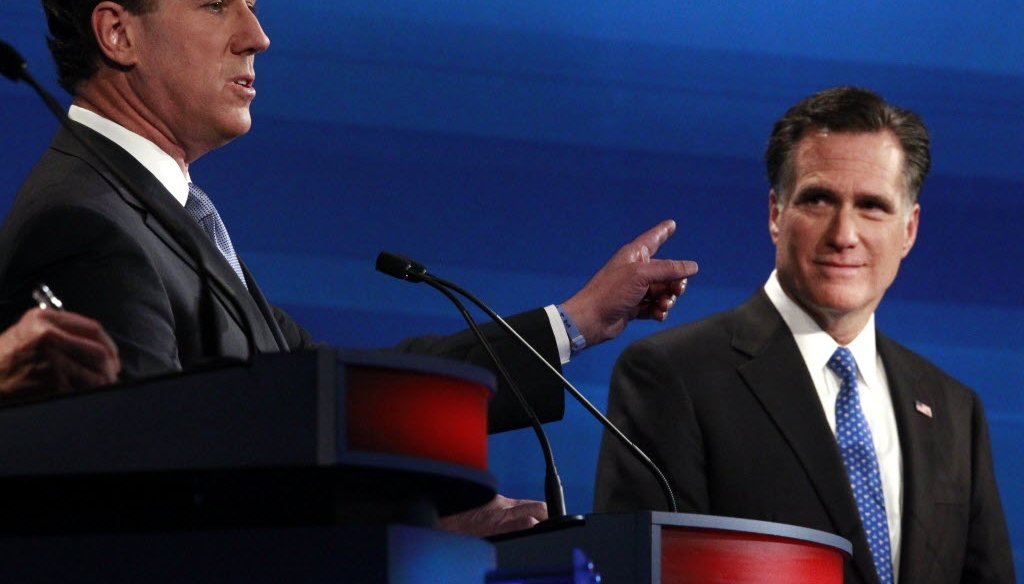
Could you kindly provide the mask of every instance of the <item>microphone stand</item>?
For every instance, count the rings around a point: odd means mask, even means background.
[[[425,269],[419,272],[411,262],[393,254],[380,253],[376,265],[377,270],[397,278],[415,283],[423,282],[441,293],[454,304],[487,353],[490,359],[526,414],[541,446],[542,452],[545,462],[545,500],[548,510],[548,519],[540,524],[545,525],[578,524],[583,518],[579,516],[567,516],[563,488],[555,463],[550,443],[535,412],[511,376],[475,320],[461,301],[444,286],[438,283],[434,277],[426,273]]]
[[[422,264],[396,254],[381,252],[378,256],[376,264],[377,270],[399,279],[415,283],[426,282],[437,289],[445,288],[455,292],[464,297],[477,306],[507,333],[540,361],[552,374],[556,376],[568,392],[645,466],[657,480],[666,498],[667,506],[671,512],[678,512],[678,508],[669,482],[658,466],[638,447],[631,441],[609,420],[570,382],[500,316],[478,298],[457,284],[428,273],[427,268]]]
[[[670,511],[674,513],[679,511],[670,484],[658,466],[638,447],[631,441],[586,398],[582,393],[545,359],[501,317],[475,296],[455,283],[430,275],[438,284],[447,287],[468,299],[482,310],[495,322],[527,349],[553,374],[560,380],[566,390],[594,417],[603,425],[646,466],[659,482],[665,496]]]

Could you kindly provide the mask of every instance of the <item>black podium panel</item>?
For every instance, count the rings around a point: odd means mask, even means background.
[[[341,526],[123,534],[89,534],[34,537],[0,537],[0,577],[5,582],[104,584],[115,582],[159,584],[233,582],[278,584],[284,582],[308,583],[411,584],[434,582],[453,584],[481,584],[494,563],[494,546],[482,540],[429,529],[399,525]]]
[[[348,419],[346,396],[348,378],[384,370],[455,378],[482,385],[480,439],[486,448],[486,397],[491,375],[474,367],[426,357],[325,349],[294,353],[258,355],[250,362],[61,396],[51,399],[0,408],[0,480],[5,496],[0,498],[0,533],[37,533],[314,525],[362,522],[432,525],[438,515],[479,505],[494,497],[494,478],[483,468],[413,455],[350,446],[348,426],[361,421]]]

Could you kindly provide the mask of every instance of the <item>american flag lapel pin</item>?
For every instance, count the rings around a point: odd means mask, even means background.
[[[915,403],[915,407],[916,411],[923,415],[927,416],[929,418],[933,418],[932,408],[927,404],[916,399]]]

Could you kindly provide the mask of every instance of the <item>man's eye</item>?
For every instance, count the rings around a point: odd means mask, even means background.
[[[218,0],[210,3],[206,7],[215,12],[219,12],[223,10],[226,2]]]

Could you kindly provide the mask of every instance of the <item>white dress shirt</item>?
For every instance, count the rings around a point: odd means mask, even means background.
[[[112,121],[84,108],[72,104],[69,110],[69,118],[88,127],[112,141],[134,157],[144,167],[184,206],[186,202],[189,190],[190,177],[171,156],[159,148],[156,144]]]
[[[899,574],[902,503],[902,459],[894,411],[885,369],[877,350],[873,313],[866,326],[848,346],[853,355],[858,369],[858,393],[862,410],[871,432],[880,472],[891,547],[894,578]],[[827,363],[838,346],[837,342],[819,327],[815,321],[783,291],[776,275],[774,270],[763,288],[792,333],[812,379],[830,428],[836,432],[835,406],[840,387],[840,379],[827,368]]]

